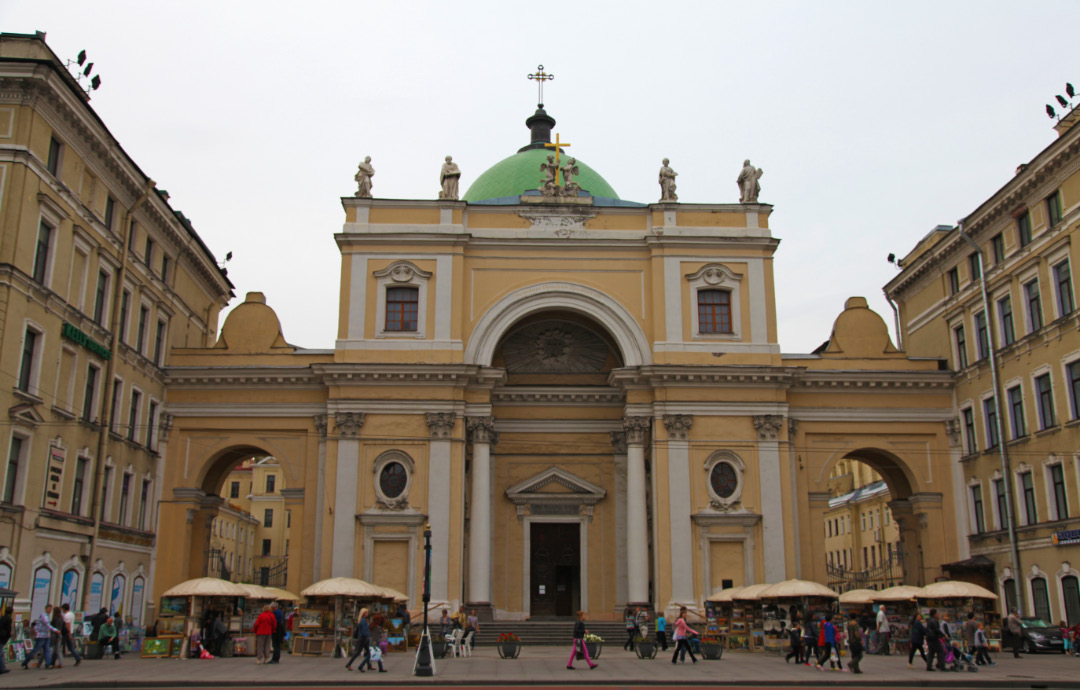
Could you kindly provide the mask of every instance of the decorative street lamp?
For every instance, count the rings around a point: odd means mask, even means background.
[[[414,667],[414,675],[419,676],[429,677],[434,675],[434,668],[432,656],[432,645],[428,625],[428,607],[430,600],[431,561],[431,531],[430,524],[426,524],[424,532],[425,543],[424,547],[425,559],[423,591],[422,599],[424,606],[422,631]]]

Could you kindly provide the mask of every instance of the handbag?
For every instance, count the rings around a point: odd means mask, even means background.
[[[382,651],[379,647],[375,646],[371,646],[369,649],[370,657],[370,662],[377,662],[381,660],[382,656]]]

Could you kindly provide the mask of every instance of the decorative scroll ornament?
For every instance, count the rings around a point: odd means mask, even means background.
[[[783,417],[780,415],[760,415],[753,417],[753,422],[759,436],[759,440],[766,441],[773,441],[777,440],[779,432],[783,425]]]
[[[455,421],[455,415],[451,412],[426,413],[426,421],[432,437],[439,439],[445,439],[450,437]]]
[[[336,430],[339,436],[343,438],[354,438],[358,436],[365,420],[365,413],[361,412],[340,412],[335,414],[335,420]]]
[[[686,441],[688,438],[689,431],[693,424],[693,419],[692,415],[676,414],[671,414],[663,416],[663,421],[671,440]]]

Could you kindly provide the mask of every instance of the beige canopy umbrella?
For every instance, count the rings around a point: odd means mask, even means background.
[[[273,587],[263,587],[263,588],[274,594],[276,600],[283,601],[297,602],[301,599],[299,596],[281,588]]]
[[[741,586],[740,586],[718,590],[712,594],[706,601],[717,603],[724,603],[732,601],[734,595],[739,593],[745,587]]]
[[[864,605],[873,603],[875,598],[881,592],[867,589],[855,589],[844,593],[839,596],[839,602],[842,604]]]
[[[317,582],[306,588],[301,592],[301,596],[307,597],[330,596],[340,596],[373,599],[383,599],[388,598],[385,591],[381,588],[359,579],[343,577],[336,577],[327,579]]]
[[[914,586],[904,585],[898,585],[876,592],[873,598],[873,602],[904,601],[911,601],[921,594],[922,588]]]
[[[240,583],[239,586],[245,590],[249,599],[273,601],[278,599],[276,593],[265,587],[259,585],[246,583]]]
[[[976,584],[962,581],[943,581],[930,584],[922,588],[916,596],[920,598],[930,599],[953,598],[977,598],[997,600],[998,596],[989,590]]]
[[[402,603],[410,601],[408,595],[392,588],[375,585],[384,591],[385,595],[396,603]]]
[[[758,598],[765,599],[814,597],[837,598],[837,593],[827,587],[816,582],[796,579],[791,579],[767,587],[758,593]],[[737,598],[746,598],[744,592]]]
[[[742,588],[741,590],[732,596],[732,600],[757,600],[761,598],[761,593],[773,585],[763,583],[763,584],[750,585]]]
[[[239,585],[219,578],[202,577],[186,581],[177,585],[163,593],[163,596],[176,597],[211,596],[230,596],[249,597],[248,591]]]

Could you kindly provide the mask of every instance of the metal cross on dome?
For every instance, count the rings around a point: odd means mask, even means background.
[[[560,135],[556,133],[556,139],[555,143],[545,143],[544,148],[554,148],[555,152],[555,183],[558,187],[560,183],[560,172],[561,170],[559,166],[560,156],[560,147],[568,147],[572,144],[561,142],[560,139]]]
[[[537,73],[528,75],[528,79],[538,81],[538,107],[543,109],[543,82],[555,79],[554,74],[549,74],[544,71],[544,67],[541,63],[537,69]]]

